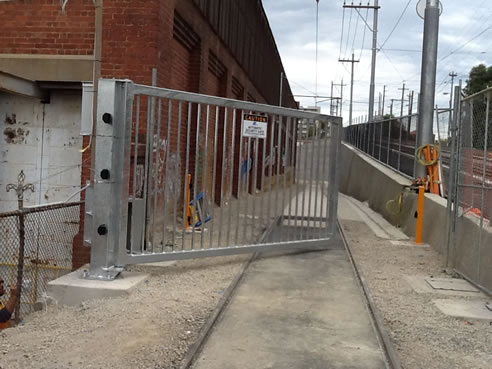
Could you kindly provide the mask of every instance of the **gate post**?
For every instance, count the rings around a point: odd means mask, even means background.
[[[91,256],[89,273],[86,277],[90,279],[109,280],[116,278],[122,268],[118,261],[126,251],[127,235],[131,135],[132,127],[132,96],[128,94],[131,85],[130,81],[100,79],[99,83],[96,128],[93,138],[92,160],[93,178],[86,197],[86,210],[84,236],[84,241],[86,245],[91,247]]]

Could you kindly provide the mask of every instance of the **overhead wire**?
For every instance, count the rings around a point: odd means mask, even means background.
[[[345,16],[345,8],[343,8],[342,19],[342,26],[340,42],[339,50],[339,54],[338,58],[340,59],[341,58],[341,54],[343,42],[344,29],[344,25],[345,21],[344,22]]]
[[[352,42],[352,48],[350,49],[354,50],[355,42],[357,35],[359,21],[359,17],[357,17],[355,28],[355,30]],[[365,27],[364,28],[365,30]]]
[[[350,38],[351,25],[352,21],[352,16],[353,12],[351,8],[349,22],[349,26],[347,34],[347,40],[345,44],[345,48],[343,56],[344,60],[346,58],[348,46]]]
[[[396,29],[400,23],[408,8],[412,0],[409,0],[406,5],[399,17],[393,28],[380,47],[380,49],[383,49],[386,44],[393,34]]]
[[[492,25],[490,25],[477,34],[460,46],[453,50],[451,52],[444,56],[440,58],[439,57],[439,61],[442,61],[446,59],[450,56],[454,54],[458,51],[465,47],[470,43],[482,35],[489,30],[492,29]]]
[[[361,48],[360,50],[359,57],[358,59],[361,60],[363,50],[365,41],[365,37],[367,28],[365,27],[362,28],[364,29],[363,34]],[[365,21],[364,21],[367,25],[367,20],[368,16],[369,8],[367,8],[366,11]],[[356,73],[359,65],[359,64],[356,67],[355,71]]]

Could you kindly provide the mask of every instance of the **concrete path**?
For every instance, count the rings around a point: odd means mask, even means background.
[[[340,240],[340,249],[327,251],[287,253],[264,256],[252,263],[237,290],[194,365],[194,369],[324,369],[328,368],[339,369],[357,368],[366,369],[385,368],[384,358],[376,337],[358,285]]]

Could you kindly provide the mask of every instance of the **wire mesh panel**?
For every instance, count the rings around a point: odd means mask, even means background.
[[[490,101],[491,93],[489,89],[464,99],[461,104],[461,113],[459,118],[458,144],[459,156],[457,170],[457,183],[456,240],[462,239],[466,235],[467,240],[466,245],[457,243],[455,259],[456,268],[479,283],[485,285],[492,285],[490,280],[486,281],[490,265],[485,264],[492,253],[491,237],[492,229],[491,225],[492,207],[492,128],[491,119],[492,113]],[[470,232],[469,226],[471,222],[479,227],[479,232]]]
[[[93,201],[89,200],[92,233],[87,238],[93,249],[91,266],[109,255],[93,244],[94,237],[113,253],[112,265],[229,254],[287,247],[315,245],[317,241],[330,239],[335,230],[337,197],[336,167],[340,134],[340,118],[295,110],[139,85],[128,82],[104,81],[101,105],[107,109],[109,101],[113,102],[114,120],[125,122],[120,125],[100,123],[102,132],[96,147],[96,171],[103,181],[95,183]],[[109,209],[99,208],[97,198],[119,195]],[[104,155],[110,149],[121,153],[118,157]],[[119,239],[112,238],[117,230]],[[106,84],[110,92],[104,94]]]
[[[345,141],[376,159],[408,176],[414,177],[417,115],[398,117],[375,122],[352,125],[344,128],[344,133]]]
[[[73,203],[35,207],[7,213],[0,214],[0,275],[7,286],[17,282],[19,266],[23,267],[22,274],[23,274],[21,290],[21,313],[27,313],[33,311],[35,302],[43,298],[48,282],[72,270],[72,242],[74,237],[79,231],[80,207],[81,203]],[[23,245],[23,262],[19,264],[19,256]],[[23,237],[21,235],[21,224],[24,224]]]

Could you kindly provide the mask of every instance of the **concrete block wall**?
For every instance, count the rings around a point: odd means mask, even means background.
[[[410,180],[346,144],[342,144],[341,148],[340,177],[339,190],[343,193],[353,197],[363,202],[367,202],[371,208],[381,214],[390,222],[399,227],[410,237],[415,237],[418,196],[415,192],[404,190],[404,186],[410,185]],[[436,195],[427,193],[425,195],[423,240],[441,254],[444,268],[448,256],[451,265],[461,274],[486,290],[492,291],[492,227],[487,223],[481,231],[478,218],[471,214],[460,216],[456,224],[456,229],[448,249],[446,209],[446,200]],[[388,201],[397,199],[402,190],[404,194],[401,214],[396,215],[391,214],[386,207]]]

